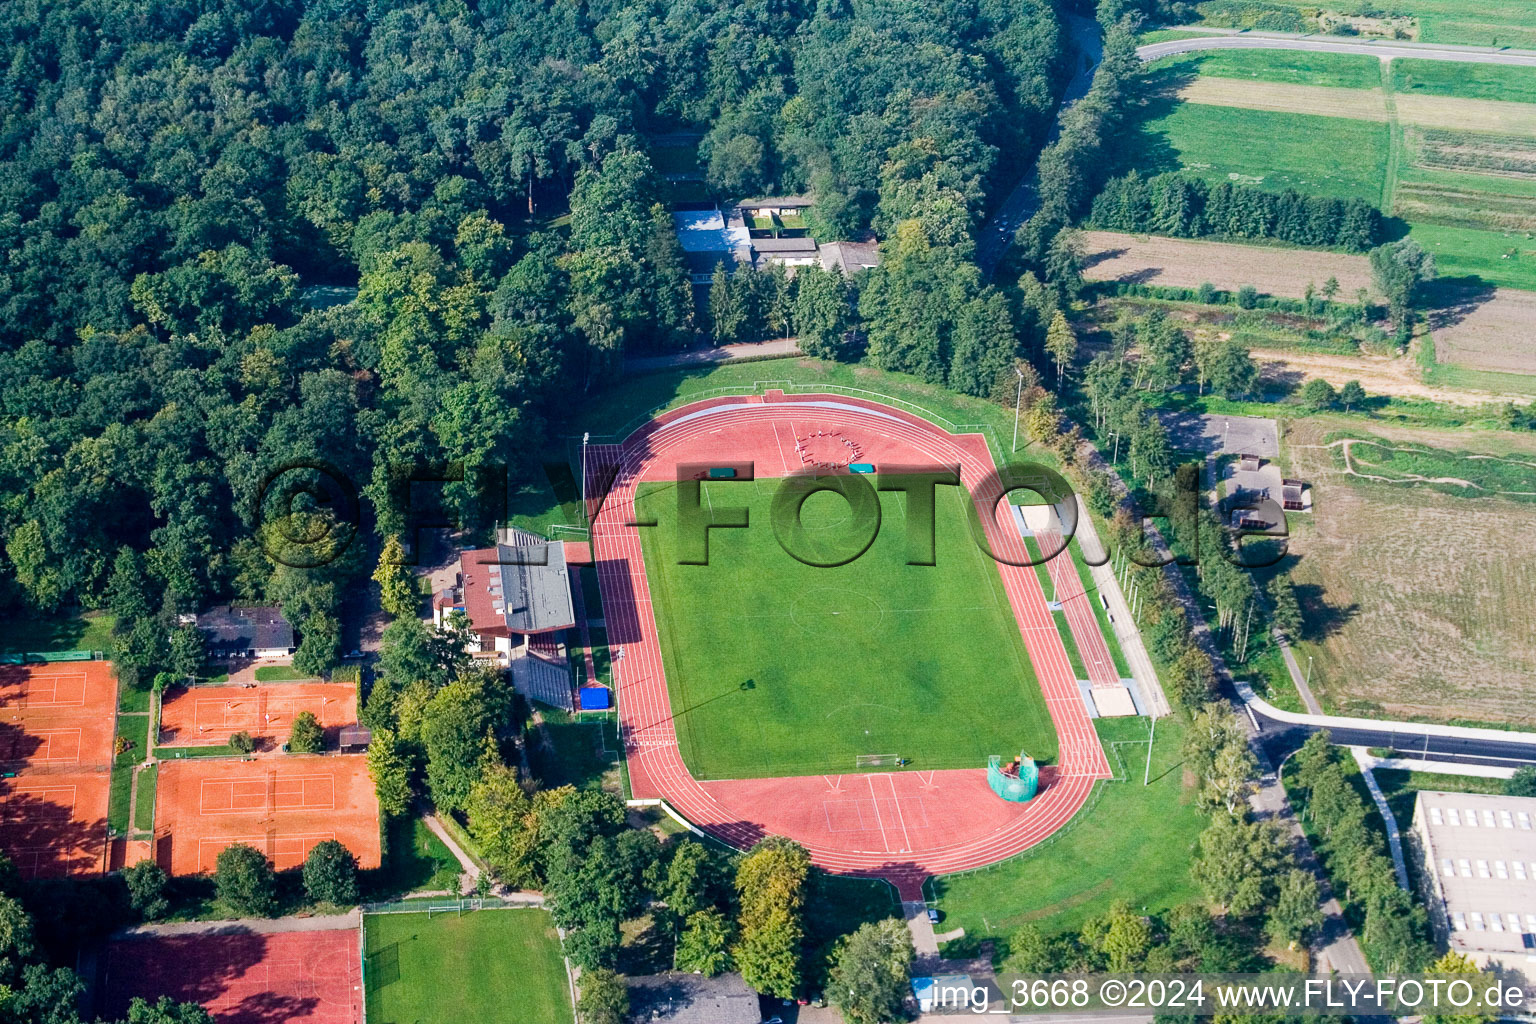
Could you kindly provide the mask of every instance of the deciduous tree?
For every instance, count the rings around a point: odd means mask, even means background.
[[[867,922],[839,942],[834,952],[828,983],[829,1000],[840,1010],[847,1024],[877,1024],[898,1018],[909,989],[914,950],[910,933],[902,921],[892,918],[877,922]]]

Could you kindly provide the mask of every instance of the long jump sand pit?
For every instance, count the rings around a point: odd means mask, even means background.
[[[333,744],[340,728],[357,723],[356,687],[349,684],[302,683],[247,686],[216,686],[173,689],[162,706],[159,744],[175,746],[209,746],[226,744],[233,733],[245,731],[266,746],[274,747],[286,741],[296,716],[307,711],[315,715]]]
[[[0,768],[15,777],[0,779],[0,847],[26,878],[99,873],[105,869],[106,823],[110,784],[115,688],[109,662],[93,661],[0,667]]]
[[[104,997],[98,1009],[112,1019],[121,1019],[135,996],[154,1002],[162,993],[180,1001],[200,1003],[221,1024],[266,1024],[277,1021],[298,1021],[307,1024],[356,1024],[361,1019],[363,999],[358,929],[264,933],[225,924],[183,936],[137,935],[111,942],[106,948]]]
[[[1330,277],[1338,279],[1341,295],[1353,296],[1359,287],[1374,290],[1367,256],[1098,231],[1083,232],[1086,260],[1083,276],[1089,280],[1122,282],[1193,289],[1206,282],[1221,290],[1234,291],[1250,284],[1262,293],[1284,297],[1302,298],[1307,284],[1319,287]]]
[[[163,761],[157,787],[156,816],[157,860],[173,874],[186,875],[213,871],[219,853],[234,842],[249,845],[263,851],[278,869],[297,867],[316,843],[333,838],[351,849],[363,868],[378,867],[381,857],[378,804],[363,755],[314,755],[251,760],[205,759]]]

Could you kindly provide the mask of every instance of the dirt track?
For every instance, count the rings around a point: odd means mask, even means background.
[[[1365,355],[1341,356],[1269,349],[1252,349],[1251,356],[1260,363],[1262,373],[1275,376],[1285,372],[1302,374],[1303,380],[1321,378],[1338,387],[1351,380],[1359,382],[1368,394],[1433,401],[1468,406],[1483,405],[1496,397],[1489,393],[1426,385],[1419,380],[1417,367],[1406,357],[1391,358]]]

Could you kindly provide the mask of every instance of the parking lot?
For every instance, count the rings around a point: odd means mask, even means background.
[[[1278,428],[1274,419],[1232,415],[1200,414],[1185,412],[1165,412],[1159,415],[1168,431],[1172,445],[1178,450],[1211,454],[1227,453],[1256,455],[1267,459],[1279,456]]]

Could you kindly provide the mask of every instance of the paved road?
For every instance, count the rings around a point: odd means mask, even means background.
[[[1390,748],[1431,760],[1438,759],[1505,765],[1516,763],[1536,763],[1536,733],[1375,720],[1323,715],[1306,715],[1279,710],[1258,697],[1245,684],[1237,683],[1237,690],[1243,701],[1259,722],[1269,749],[1290,748],[1315,731],[1326,728],[1334,742],[1341,745]]]
[[[977,241],[976,261],[985,277],[990,277],[1014,238],[1014,233],[1037,209],[1036,168],[1032,163],[1026,174],[981,229]],[[1069,36],[1077,53],[1075,74],[1064,91],[1060,110],[1062,111],[1086,94],[1102,55],[1099,25],[1094,19],[1068,14],[1066,21]],[[1059,131],[1060,112],[1047,141],[1054,141]]]
[[[1385,60],[1396,58],[1410,58],[1524,66],[1536,66],[1536,51],[1501,48],[1380,40],[1323,35],[1193,27],[1178,27],[1178,31],[1201,32],[1200,36],[1149,44],[1138,48],[1137,53],[1145,62],[1180,53],[1211,49],[1283,49],[1370,55]]]

